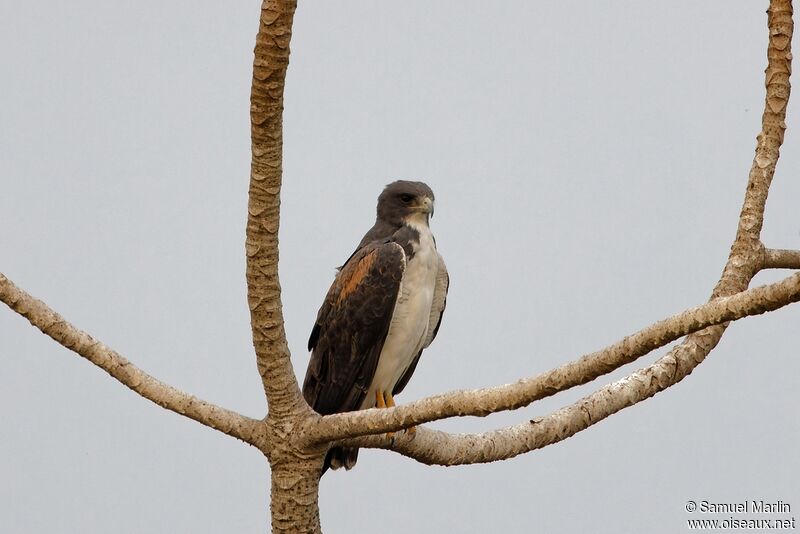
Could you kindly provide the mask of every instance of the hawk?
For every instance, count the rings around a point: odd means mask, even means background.
[[[364,236],[354,252],[339,270],[320,308],[308,342],[311,355],[303,387],[304,398],[315,411],[323,415],[341,412],[394,406],[394,396],[405,388],[417,365],[422,351],[429,346],[437,334],[445,307],[449,278],[445,264],[438,250],[428,222],[434,211],[434,196],[430,187],[421,182],[398,181],[388,184],[378,198],[376,223]],[[357,460],[358,448],[333,447],[327,454],[323,469],[352,468]]]

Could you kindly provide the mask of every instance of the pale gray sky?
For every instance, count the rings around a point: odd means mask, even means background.
[[[285,178],[281,235],[281,270],[287,329],[298,375],[305,373],[307,334],[334,272],[373,222],[375,198],[385,183],[402,178],[426,180],[438,196],[433,229],[453,280],[439,337],[425,355],[401,402],[448,390],[501,384],[551,368],[707,298],[722,269],[735,228],[763,105],[766,30],[765,1],[418,2],[301,1],[296,17],[285,111]],[[264,415],[265,401],[253,358],[245,293],[243,244],[249,160],[248,92],[259,2],[122,1],[16,2],[0,2],[0,272],[157,377],[212,401],[254,417]],[[363,451],[354,471],[326,474],[321,486],[321,515],[325,532],[684,532],[689,515],[685,501],[784,500],[800,516],[798,392],[800,307],[733,324],[712,356],[681,384],[562,443],[504,463],[454,468],[427,467],[385,451]],[[258,451],[146,402],[32,328],[21,318],[0,307],[0,533],[264,532],[268,519],[268,469]],[[800,119],[790,103],[787,138],[767,210],[764,240],[772,247],[800,247]],[[592,391],[594,384],[510,414],[434,424],[455,431],[488,430],[548,412]],[[627,373],[653,360],[653,355],[624,369]],[[786,273],[760,274],[759,284]]]

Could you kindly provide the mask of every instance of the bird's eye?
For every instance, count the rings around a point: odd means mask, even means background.
[[[408,203],[412,201],[414,197],[410,194],[402,194],[401,193],[400,198],[404,203]]]

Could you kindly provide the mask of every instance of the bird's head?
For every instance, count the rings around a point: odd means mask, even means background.
[[[427,224],[429,217],[433,216],[434,208],[434,194],[428,185],[422,182],[400,180],[388,184],[378,198],[377,211],[377,216],[379,220],[398,226],[408,222],[418,222]]]

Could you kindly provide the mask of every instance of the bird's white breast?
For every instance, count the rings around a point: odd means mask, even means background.
[[[419,233],[419,244],[414,246],[414,254],[407,263],[391,323],[369,391],[362,405],[362,409],[375,406],[375,391],[391,392],[410,365],[421,348],[429,328],[436,327],[429,324],[438,267],[438,256],[432,234],[426,221],[412,221],[408,224]]]

